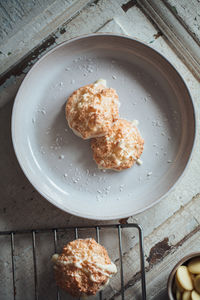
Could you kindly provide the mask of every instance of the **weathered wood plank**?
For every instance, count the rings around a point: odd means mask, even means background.
[[[193,39],[193,38],[185,28],[181,24],[174,13],[174,11],[168,8],[168,5],[165,5],[163,1],[150,0],[152,1],[146,0],[137,0],[140,6],[150,17],[157,25],[159,28],[165,35],[168,39],[171,45],[175,50],[179,56],[184,62],[194,75],[195,75],[198,80],[200,80],[200,60],[199,43]]]
[[[0,48],[0,72],[3,73],[20,60],[28,53],[33,49],[39,45],[43,40],[48,38],[48,36],[57,30],[59,33],[59,27],[70,20],[74,16],[80,12],[91,0],[72,0],[70,1],[56,0],[39,13],[30,19],[28,18],[26,24],[21,25],[19,30],[13,35],[6,40],[1,41]]]
[[[0,85],[2,85],[3,95],[4,96],[0,95],[0,106],[7,102],[9,97],[5,90],[9,85],[15,86],[15,93],[17,89],[16,77],[19,84],[24,77],[24,73],[27,73],[30,68],[36,61],[38,59],[55,45],[63,41],[82,34],[98,31],[103,25],[115,16],[120,16],[125,14],[121,7],[125,1],[121,0],[113,1],[115,0],[104,1],[106,0],[102,0],[95,4],[91,5],[85,8],[81,14],[74,19],[75,21],[68,24],[63,25],[61,30],[55,30],[56,24],[51,26],[55,26],[54,30],[54,34],[48,37],[42,44],[37,47],[31,52],[24,48],[23,50],[27,55],[21,60],[22,52],[20,52],[20,58],[17,64],[12,69],[2,76],[0,76]],[[8,62],[9,66],[13,64],[12,58],[10,54]],[[69,10],[67,16],[71,13]],[[40,37],[38,41],[43,40]],[[17,53],[20,49],[16,49]],[[1,69],[3,72],[3,64]],[[14,60],[18,58],[15,56]],[[1,65],[1,59],[0,61],[0,67]],[[10,44],[12,42],[9,40]]]
[[[1,19],[0,26],[0,44],[18,32],[21,28],[22,27],[28,23],[38,15],[50,6],[55,0],[20,0],[21,1],[13,0],[2,0],[0,3],[0,15]],[[72,3],[72,1],[67,1]]]
[[[191,1],[184,0],[180,1],[174,0],[165,0],[165,3],[168,4],[171,9],[176,15],[182,23],[187,29],[194,37],[200,44],[200,2],[197,0],[189,0]]]

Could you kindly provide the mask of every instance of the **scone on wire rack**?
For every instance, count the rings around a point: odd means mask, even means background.
[[[106,80],[101,79],[96,82],[82,87],[73,92],[67,101],[65,111],[68,124],[75,134],[84,139],[88,139],[105,135],[112,125],[113,122],[119,118],[119,101],[118,96],[115,90],[111,88],[106,88]]]
[[[139,132],[136,126],[136,122],[131,122],[124,119],[120,119],[113,123],[113,125],[106,134],[105,136],[93,139],[92,139],[91,143],[91,147],[93,151],[93,157],[95,161],[100,169],[112,169],[118,171],[129,168],[139,159],[143,151],[144,141]]]
[[[94,295],[99,291],[103,289],[108,283],[113,274],[117,273],[117,269],[114,263],[112,263],[105,248],[99,244],[92,238],[86,239],[78,239],[71,242],[64,246],[62,253],[60,255],[56,254],[53,255],[52,260],[54,264],[55,277],[57,285],[75,297],[78,297]]]

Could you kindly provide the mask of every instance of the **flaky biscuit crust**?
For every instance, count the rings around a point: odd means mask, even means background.
[[[93,157],[97,164],[99,168],[104,169],[112,169],[118,171],[129,168],[139,159],[143,151],[144,145],[144,141],[140,134],[138,130],[133,123],[123,119],[118,119],[109,130],[105,136],[92,139],[91,143],[91,147],[93,151]]]
[[[76,134],[84,139],[88,139],[94,137],[103,136],[109,129],[112,125],[113,122],[119,118],[119,101],[118,96],[115,90],[111,88],[107,88],[101,84],[97,85],[91,84],[80,88],[72,93],[72,94],[68,99],[65,110],[66,116],[69,126]]]
[[[106,271],[102,271],[101,266],[109,267],[112,263],[105,248],[99,244],[93,239],[77,239],[64,246],[63,251],[58,257],[57,262],[54,267],[55,271],[55,277],[57,285],[75,297],[79,297],[83,295],[94,295],[107,283],[113,272]]]

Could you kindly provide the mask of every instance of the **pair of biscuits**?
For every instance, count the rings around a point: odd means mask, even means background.
[[[131,167],[134,163],[141,155],[143,151],[144,141],[140,135],[138,130],[134,123],[119,118],[119,99],[115,90],[111,88],[106,88],[106,80],[101,79],[92,84],[84,86],[75,91],[68,99],[66,106],[66,118],[70,127],[76,135],[84,139],[88,139],[92,138],[91,145],[93,152],[93,156],[99,168],[104,169],[111,169],[119,171]]]

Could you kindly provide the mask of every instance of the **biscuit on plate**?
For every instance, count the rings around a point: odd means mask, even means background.
[[[78,239],[71,242],[64,246],[62,253],[60,255],[56,254],[53,255],[52,260],[54,263],[55,277],[57,285],[69,293],[73,296],[78,297],[84,296],[95,295],[99,290],[103,289],[108,282],[112,275],[116,273],[117,269],[114,263],[112,263],[105,248],[99,244],[92,238],[86,239]]]
[[[70,127],[76,135],[85,139],[102,136],[106,134],[106,133],[112,125],[113,122],[118,119],[119,115],[119,101],[118,96],[115,90],[111,88],[106,88],[106,80],[101,79],[96,82],[82,87],[73,92],[71,96],[69,97],[65,108],[66,118]]]
[[[131,122],[124,119],[119,119],[114,123],[105,136],[92,139],[91,143],[91,147],[93,151],[93,157],[95,161],[100,169],[112,169],[118,171],[129,168],[139,159],[143,151],[144,141],[139,132],[134,122]]]

